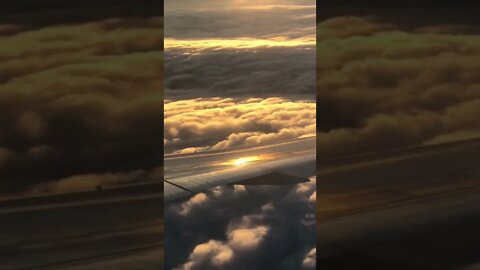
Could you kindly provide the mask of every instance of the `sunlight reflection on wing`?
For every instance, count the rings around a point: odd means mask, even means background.
[[[250,163],[262,160],[263,159],[259,156],[245,156],[247,157],[242,157],[230,160],[226,162],[221,163],[221,165],[234,166],[238,167],[241,166],[246,165]]]

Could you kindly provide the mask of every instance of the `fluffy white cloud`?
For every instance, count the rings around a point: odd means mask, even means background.
[[[187,201],[183,203],[182,204],[180,209],[179,212],[181,215],[185,216],[189,214],[193,207],[203,204],[203,203],[207,202],[208,198],[206,194],[204,193],[197,193],[197,194],[193,196]]]
[[[237,194],[241,193],[246,192],[246,189],[244,185],[234,185],[234,192]]]
[[[275,208],[272,202],[270,202],[268,203],[263,205],[261,208],[262,211],[267,212],[275,210]]]
[[[285,262],[301,265],[304,257],[297,253],[292,253],[284,258],[278,259],[275,254],[282,250],[288,253],[290,241],[305,243],[305,248],[315,244],[315,204],[308,201],[315,191],[315,178],[313,177],[304,192],[297,192],[297,187],[281,186],[249,186],[252,192],[245,193],[240,196],[235,196],[234,186],[215,187],[205,193],[207,198],[200,207],[191,208],[189,215],[183,216],[178,211],[179,207],[190,200],[174,204],[166,209],[166,224],[170,229],[170,235],[166,235],[167,243],[175,241],[175,245],[166,246],[167,265],[173,268],[194,270],[203,269],[235,269],[240,266],[256,268],[265,258],[274,259],[271,263],[272,267]],[[232,250],[232,256],[228,263],[220,265],[214,265],[212,259],[220,250]],[[192,244],[196,247],[210,247],[206,250],[217,250],[218,252],[211,252],[199,253],[205,256],[192,255],[194,251]],[[285,230],[290,230],[290,234],[285,234]],[[171,235],[181,235],[174,238]],[[212,241],[217,244],[212,245]]]
[[[223,266],[231,262],[235,256],[241,255],[242,253],[251,251],[257,248],[269,231],[269,227],[264,225],[254,225],[254,221],[263,217],[259,216],[245,216],[237,223],[231,223],[226,233],[227,239],[226,241],[210,240],[208,242],[197,245],[190,254],[187,262],[177,267],[176,269],[190,270],[199,269],[205,269],[209,267],[216,267]]]
[[[183,265],[176,268],[176,269],[181,270],[179,269],[186,270],[199,269],[198,266],[204,264],[210,264],[214,266],[221,266],[226,264],[230,262],[234,255],[233,250],[227,245],[219,241],[211,240],[206,243],[201,244],[196,246],[192,252],[189,257],[189,261]]]
[[[302,263],[303,267],[309,269],[314,269],[316,265],[316,248],[312,248],[305,256],[305,257]]]
[[[224,192],[223,193],[223,188],[220,186],[216,186],[218,187],[215,187],[211,189],[211,193],[216,197],[220,197],[222,196]]]
[[[268,233],[268,227],[264,226],[260,226],[252,228],[243,228],[235,229],[229,232],[228,233],[228,242],[230,246],[235,249],[240,250],[251,249],[257,247],[262,240],[264,236]]]
[[[296,187],[296,191],[297,195],[308,200],[312,201],[316,196],[316,176],[312,176],[311,178],[310,176],[309,182],[298,184]]]

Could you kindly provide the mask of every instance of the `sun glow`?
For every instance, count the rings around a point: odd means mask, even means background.
[[[249,38],[227,39],[213,39],[191,40],[181,40],[169,38],[165,38],[165,48],[201,49],[240,49],[247,49],[263,47],[287,47],[310,46],[317,44],[314,36],[297,39],[289,39],[285,37],[279,37],[268,39],[255,39]]]
[[[252,162],[258,161],[262,159],[260,156],[246,156],[248,157],[243,157],[235,159],[222,163],[224,165],[236,166],[237,167],[242,166],[248,164]]]

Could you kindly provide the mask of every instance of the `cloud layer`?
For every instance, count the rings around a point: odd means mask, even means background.
[[[167,99],[188,99],[204,97],[268,97],[280,95],[286,97],[299,97],[314,99],[315,79],[315,51],[313,46],[307,47],[301,46],[296,48],[288,47],[243,49],[239,51],[233,49],[223,48],[203,49],[199,52],[193,54],[187,53],[181,49],[167,49],[165,63],[166,72],[165,77],[165,94]]]
[[[315,9],[313,1],[305,1],[309,4],[299,5],[286,5],[276,1],[278,3],[266,3],[262,4],[258,2],[242,5],[232,5],[225,1],[218,1],[226,4],[224,6],[218,5],[209,5],[202,1],[199,8],[186,7],[182,4],[182,9],[174,9],[168,5],[176,5],[180,2],[185,1],[176,1],[172,3],[167,3],[167,11],[165,15],[166,24],[165,33],[165,38],[186,39],[206,39],[210,38],[225,39],[253,37],[261,39],[268,39],[282,37],[292,39],[315,35]]]
[[[170,9],[166,17],[165,35],[167,42],[165,57],[165,98],[174,100],[207,97],[233,97],[244,96],[249,97],[294,96],[313,99],[315,84],[315,14],[314,3],[307,5],[292,5],[262,8],[246,8],[235,0],[227,4],[228,8],[221,8],[215,3],[202,4],[204,9],[188,7],[184,10]],[[262,3],[257,3],[252,7],[263,7]],[[283,1],[273,1],[280,5]]]
[[[244,99],[222,98],[205,98],[201,99],[174,101],[165,101],[165,152],[192,152],[196,150],[219,149],[236,146],[265,144],[281,140],[296,138],[303,136],[315,134],[315,110],[316,106],[313,101],[292,101],[281,98],[270,98],[264,99],[260,98]]]

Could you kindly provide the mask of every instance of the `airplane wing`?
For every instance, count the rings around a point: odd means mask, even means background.
[[[480,221],[480,139],[407,149],[384,153],[359,156],[333,160],[319,160],[317,176],[317,244],[318,267],[329,269],[459,269],[480,262],[480,234],[477,229]]]
[[[164,197],[166,202],[177,200],[219,185],[240,184],[256,185],[285,184],[293,184],[308,181],[308,178],[314,175],[316,171],[316,145],[315,136],[268,145],[263,145],[255,147],[246,147],[230,148],[226,150],[211,151],[182,155],[171,155],[165,157]]]

